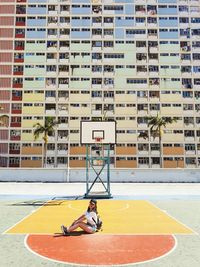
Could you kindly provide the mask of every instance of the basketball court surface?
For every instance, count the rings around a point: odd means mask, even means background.
[[[196,185],[175,185],[177,189],[170,190],[171,184],[167,190],[165,185],[140,185],[131,184],[127,190],[127,185],[119,184],[114,188],[113,199],[98,200],[98,211],[103,221],[103,230],[93,234],[86,234],[79,229],[69,236],[63,236],[60,229],[61,224],[68,225],[85,211],[88,205],[88,200],[82,199],[80,195],[84,185],[74,184],[67,189],[68,184],[63,184],[66,194],[65,196],[57,194],[51,196],[44,190],[37,196],[22,192],[16,195],[6,193],[0,195],[1,215],[1,250],[1,267],[14,266],[107,266],[132,266],[137,265],[141,266],[186,267],[195,267],[200,266],[200,240],[199,236],[200,230],[200,186]],[[148,190],[154,188],[154,193],[146,194]],[[56,193],[56,184],[52,184]],[[76,196],[71,194],[77,192]],[[27,183],[27,188],[31,186]],[[46,186],[42,183],[41,187]]]

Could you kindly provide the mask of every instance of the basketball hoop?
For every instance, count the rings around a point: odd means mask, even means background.
[[[102,137],[95,137],[95,143],[102,143]]]

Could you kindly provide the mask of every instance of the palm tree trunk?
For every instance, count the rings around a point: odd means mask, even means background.
[[[44,158],[43,167],[46,168],[47,162],[47,144],[48,143],[44,142]]]
[[[162,168],[162,148],[161,135],[161,127],[159,127],[159,139],[160,153],[160,168]]]

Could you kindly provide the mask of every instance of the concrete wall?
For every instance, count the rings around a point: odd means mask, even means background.
[[[111,169],[111,182],[170,182],[200,182],[200,169],[162,169],[164,170],[156,169]],[[0,181],[5,182],[5,181],[22,182],[28,181],[29,182],[86,182],[86,173],[85,169],[70,169],[69,171],[66,169],[44,169],[40,168],[36,169],[16,169],[14,168],[10,169],[0,168]],[[96,176],[94,171],[90,171],[89,177],[92,182]],[[103,170],[100,176],[102,180],[106,180],[106,170]]]

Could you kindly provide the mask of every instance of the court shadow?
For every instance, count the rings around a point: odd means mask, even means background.
[[[54,201],[56,200],[51,201],[51,200],[47,202],[47,200],[30,200],[28,201],[24,201],[11,204],[8,206],[12,205],[10,206],[57,206],[61,205],[64,201]]]
[[[40,199],[42,200],[37,199],[33,200],[35,199],[30,200],[22,201],[8,205],[15,206],[58,206],[60,205],[67,200],[76,200],[81,199],[84,197],[75,195],[73,196],[57,196],[50,199]]]
[[[74,236],[89,235],[89,234],[82,230],[78,231],[75,231],[70,233],[66,235],[63,235],[63,233],[54,233],[54,237],[57,238],[57,237],[61,237],[65,236],[63,237]]]

